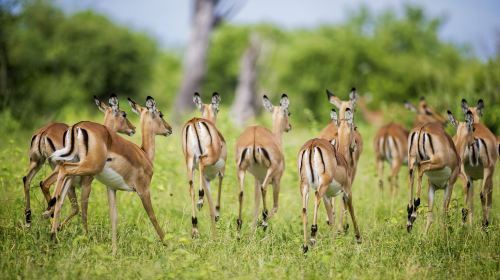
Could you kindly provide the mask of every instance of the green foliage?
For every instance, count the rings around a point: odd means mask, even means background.
[[[81,104],[91,104],[92,95],[107,96],[112,93],[133,97],[139,95],[150,82],[153,62],[158,55],[155,42],[147,36],[116,25],[103,16],[89,11],[80,12],[72,15],[66,15],[47,1],[28,1],[18,5],[19,12],[2,6],[2,17],[8,19],[0,29],[6,36],[2,38],[2,55],[7,58],[1,68],[6,70],[7,86],[0,97],[1,110],[9,107],[15,117],[26,123],[35,119],[33,115],[54,117],[61,106],[68,106],[77,110]]]

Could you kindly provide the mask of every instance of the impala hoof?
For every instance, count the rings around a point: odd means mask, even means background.
[[[197,203],[197,206],[198,210],[202,209],[204,202],[203,204],[203,200],[199,200]]]
[[[361,236],[356,236],[356,242],[357,244],[361,244],[362,243],[362,239]]]
[[[344,226],[344,233],[347,234],[349,230],[350,226],[349,223],[346,223]]]
[[[268,225],[267,221],[262,221],[260,225],[262,226],[264,232],[265,231],[266,231],[268,227]]]
[[[51,232],[51,236],[50,238],[52,242],[57,243],[58,243],[58,239],[56,234],[54,231],[52,234]]]
[[[192,238],[195,239],[199,237],[199,233],[197,228],[193,228],[192,231]]]
[[[303,245],[303,252],[304,254],[308,252],[308,248],[309,249],[307,245]]]
[[[407,232],[410,233],[412,229],[412,223],[408,222],[407,225]]]
[[[315,245],[317,240],[315,239],[317,238],[310,238],[310,242],[309,242],[311,246],[311,247]]]
[[[214,219],[215,219],[215,222],[218,222],[220,220],[220,216],[217,214]]]
[[[53,216],[53,214],[51,210],[47,210],[42,213],[42,218],[44,219],[48,219]]]

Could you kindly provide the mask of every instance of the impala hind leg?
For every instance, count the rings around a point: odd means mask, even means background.
[[[483,217],[482,224],[483,228],[485,228],[489,226],[489,213],[491,209],[492,203],[493,182],[493,178],[494,166],[493,168],[489,167],[491,168],[486,168],[484,171],[484,178],[482,184],[482,189],[480,195],[482,207]]]
[[[383,178],[384,162],[382,158],[377,157],[376,160],[377,171],[378,183],[380,190],[384,189],[383,188]]]
[[[192,162],[188,162],[188,173],[189,187],[190,199],[191,197],[192,213],[191,217],[192,219],[192,238],[196,238],[199,234],[198,227],[197,210],[196,203],[195,189],[193,179],[193,171]]]
[[[433,222],[433,212],[435,193],[435,186],[431,184],[429,184],[428,197],[428,205],[427,220],[425,228],[425,234],[427,234],[431,225]]]
[[[359,229],[356,219],[352,202],[352,193],[345,193],[343,197],[343,199],[349,211],[353,225],[355,233],[356,241],[358,244],[362,242],[362,238]]]
[[[464,190],[465,192],[465,202],[466,208],[462,208],[462,224],[464,224],[468,221],[469,225],[472,225],[473,219],[473,182],[471,178],[467,177]]]
[[[88,209],[89,197],[91,190],[91,184],[93,180],[93,177],[89,176],[84,176],[83,178],[82,176],[81,187],[81,192],[82,222],[84,229],[85,233],[88,234],[87,214]]]
[[[255,192],[254,203],[254,209],[252,227],[252,228],[254,232],[257,228],[258,222],[258,217],[260,209],[260,203],[262,199],[262,186],[260,182],[259,182],[257,178],[255,178],[254,185]]]
[[[268,219],[269,219],[274,216],[277,212],[279,207],[279,200],[280,186],[280,182],[281,178],[275,178],[272,183],[273,185],[273,207],[270,214],[269,213]]]
[[[71,186],[71,178],[60,171],[58,177],[56,189],[54,196],[51,200],[49,206],[54,206],[54,211],[51,229],[51,238],[53,241],[57,241],[57,230],[59,226],[59,219],[60,213],[64,200],[67,191]]]
[[[208,202],[211,220],[211,229],[213,237],[215,237],[216,233],[216,224],[215,226],[216,219],[216,215],[215,206],[212,197],[210,185],[210,181],[209,181],[206,179],[204,179],[203,186],[207,196],[207,200]]]
[[[334,213],[333,211],[332,198],[325,196],[323,196],[324,206],[325,204],[325,209],[327,213],[327,224],[332,228],[335,223]]]
[[[217,203],[215,207],[216,213],[215,219],[216,221],[217,222],[220,218],[221,198],[222,185],[224,174],[223,172],[219,172],[218,177],[218,188],[217,199]]]
[[[62,230],[65,225],[75,216],[79,213],[79,208],[75,190],[75,187],[72,185],[70,185],[68,189],[68,197],[70,201],[71,205],[71,212],[60,225],[59,224],[58,230]]]
[[[393,159],[391,167],[391,176],[390,174],[391,182],[390,180],[391,187],[391,193],[394,194],[396,190],[397,188],[398,190],[398,176],[402,163],[397,159]]]
[[[240,189],[238,197],[239,205],[239,209],[237,222],[237,226],[238,236],[240,232],[242,227],[242,208],[244,192],[244,186],[245,170],[241,169],[239,169],[237,175]]]
[[[271,178],[271,177],[274,172],[274,168],[273,170],[272,166],[267,169],[267,172],[261,186],[262,199],[263,207],[262,213],[263,219],[261,225],[262,226],[264,230],[266,230],[268,225],[267,220],[268,220],[269,212],[268,212],[266,200],[267,188],[272,179]]]
[[[308,222],[307,215],[307,208],[309,192],[309,188],[308,185],[303,183],[301,186],[301,192],[303,208],[302,209],[303,229],[303,253],[306,253],[308,250],[308,245],[307,226]]]
[[[159,224],[156,217],[152,204],[150,194],[149,186],[142,186],[143,191],[141,192],[137,192],[140,198],[144,208],[149,218],[157,233],[159,237],[160,241],[164,242],[164,233]]]
[[[31,160],[29,169],[27,175],[23,177],[23,183],[25,198],[25,222],[27,227],[31,227],[31,218],[30,197],[30,185],[33,178],[40,169],[43,163],[44,162],[36,161],[32,161]]]
[[[116,202],[116,190],[112,189],[108,187],[107,190],[108,201],[110,220],[112,228],[112,254],[116,256],[117,248],[117,222],[118,218]]]
[[[323,185],[318,187],[318,191],[315,192],[315,200],[313,218],[313,223],[311,227],[311,235],[310,242],[311,246],[315,245],[316,241],[316,235],[318,230],[317,219],[318,215],[318,211],[320,204],[324,191],[321,191],[326,187]]]

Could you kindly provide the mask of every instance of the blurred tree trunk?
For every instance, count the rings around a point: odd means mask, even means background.
[[[183,78],[181,86],[176,98],[174,110],[174,121],[179,123],[181,115],[187,111],[191,110],[194,106],[192,99],[194,92],[199,91],[206,72],[206,59],[210,43],[210,40],[213,29],[220,24],[223,19],[228,17],[233,14],[242,7],[244,1],[238,0],[194,0],[194,8],[190,36],[184,59]]]
[[[254,35],[252,35],[249,46],[242,57],[240,67],[240,72],[239,79],[236,91],[236,96],[231,108],[231,114],[233,122],[235,125],[240,127],[244,125],[247,120],[253,117],[257,114],[259,107],[259,102],[257,95],[258,60],[261,49],[261,41]]]

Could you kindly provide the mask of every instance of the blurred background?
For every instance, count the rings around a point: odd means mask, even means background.
[[[282,93],[289,94],[293,121],[298,124],[325,123],[329,121],[330,104],[326,101],[325,89],[328,88],[345,100],[352,87],[356,87],[362,98],[359,103],[359,122],[385,122],[396,120],[410,124],[415,116],[403,107],[404,100],[415,102],[422,96],[443,115],[448,108],[458,114],[461,98],[467,98],[470,104],[475,104],[479,98],[484,99],[486,106],[484,121],[495,134],[500,134],[500,1],[403,1],[389,0],[367,1],[207,0],[173,1],[150,0],[145,1],[91,0],[24,1],[0,0],[0,120],[5,131],[24,128],[32,129],[52,120],[78,120],[98,115],[91,96],[106,97],[115,92],[123,102],[127,96],[142,101],[148,95],[154,96],[170,121],[182,123],[192,109],[192,94],[198,90],[207,103],[213,91],[220,92],[224,109],[236,127],[253,121],[260,111],[262,94],[268,94],[276,102]]]

